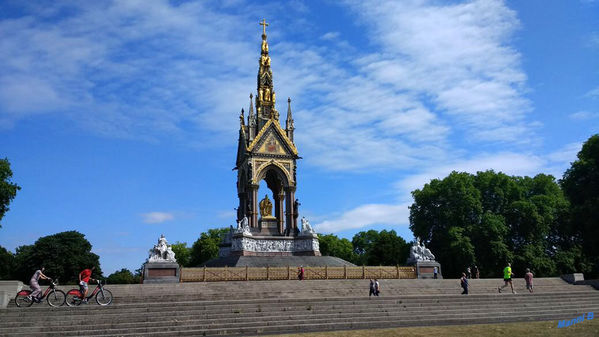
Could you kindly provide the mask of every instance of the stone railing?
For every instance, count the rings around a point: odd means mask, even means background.
[[[260,280],[288,280],[297,278],[298,271],[297,267],[211,267],[181,268],[180,279],[181,282],[233,281],[245,280],[247,281]],[[414,267],[387,266],[335,267],[324,266],[322,267],[304,267],[304,279],[368,279],[372,278],[383,279],[412,279],[416,278],[416,273]]]

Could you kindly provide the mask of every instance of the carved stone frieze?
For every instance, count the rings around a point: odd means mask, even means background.
[[[265,239],[243,236],[233,237],[231,244],[231,251],[234,252],[245,251],[265,253],[277,253],[282,252],[289,253],[313,251],[319,251],[319,243],[316,237],[295,238],[291,240]]]

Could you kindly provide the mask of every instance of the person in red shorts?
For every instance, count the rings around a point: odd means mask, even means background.
[[[90,269],[84,269],[79,275],[79,279],[80,291],[82,292],[83,296],[83,302],[87,302],[87,298],[86,298],[88,291],[88,283],[90,279],[93,281],[95,280],[91,277],[92,273],[95,268],[95,266],[94,266]]]

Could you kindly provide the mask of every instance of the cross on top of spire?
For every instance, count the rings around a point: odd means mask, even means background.
[[[266,20],[264,18],[260,23],[259,21],[259,25],[263,26],[263,35],[266,35],[265,28],[266,30],[266,26],[270,25],[267,23],[266,24]]]

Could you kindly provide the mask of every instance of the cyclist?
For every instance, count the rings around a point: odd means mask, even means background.
[[[86,303],[87,301],[88,284],[89,280],[96,281],[92,278],[91,277],[92,273],[95,268],[93,265],[91,269],[84,269],[79,275],[79,282],[80,290],[83,295],[83,302]]]
[[[41,293],[41,287],[40,287],[38,282],[40,278],[43,279],[51,279],[42,272],[46,269],[43,267],[39,268],[41,269],[36,270],[36,271],[30,280],[30,287],[33,291],[28,297],[28,299],[33,300],[39,303],[39,296]]]

